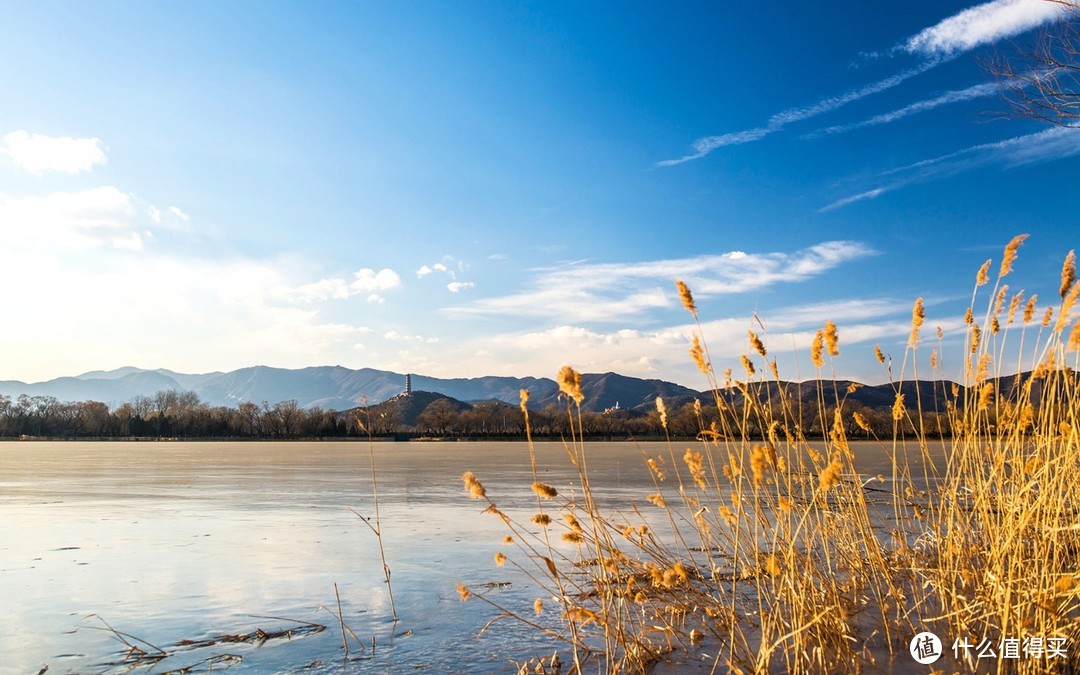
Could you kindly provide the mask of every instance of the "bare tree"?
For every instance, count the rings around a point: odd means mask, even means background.
[[[1071,0],[1043,0],[1063,5],[1063,17],[1048,28],[1040,32],[1033,46],[1025,49],[1018,48],[1008,55],[1000,56],[991,63],[990,70],[998,78],[1002,94],[1017,116],[1035,119],[1060,126],[1076,126],[1080,117],[1080,2]]]

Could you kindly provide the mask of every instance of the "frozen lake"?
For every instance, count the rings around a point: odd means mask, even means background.
[[[0,444],[0,595],[3,599],[0,662],[1,672],[132,672],[128,665],[118,665],[127,647],[105,628],[103,620],[149,653],[155,644],[171,654],[164,660],[135,667],[134,672],[164,672],[202,663],[201,669],[227,666],[224,655],[241,656],[230,668],[236,672],[342,672],[344,651],[336,613],[335,582],[339,589],[345,622],[366,646],[362,650],[351,638],[348,672],[514,672],[513,662],[554,651],[554,641],[511,621],[500,621],[478,638],[481,628],[498,613],[482,602],[459,602],[455,583],[511,582],[495,592],[499,602],[529,615],[537,591],[511,566],[495,567],[492,560],[506,531],[498,519],[480,513],[486,504],[468,499],[459,476],[473,470],[503,510],[526,521],[535,504],[526,443],[375,443],[385,546],[400,621],[393,625],[375,535],[351,510],[373,517],[368,443],[170,442],[12,442]],[[667,452],[663,444],[595,443],[588,445],[593,486],[604,508],[622,509],[654,490],[641,453]],[[541,478],[567,495],[577,478],[560,443],[537,444]],[[205,641],[262,630],[270,634],[290,628],[301,629],[291,638],[180,647],[181,640]],[[866,474],[888,472],[885,454],[867,445],[855,451]],[[327,625],[322,633],[304,634],[303,621]]]

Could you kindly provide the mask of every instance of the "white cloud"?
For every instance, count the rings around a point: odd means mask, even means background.
[[[595,292],[576,289],[547,287],[547,282],[542,280],[543,288],[505,296],[481,299],[464,306],[443,310],[451,314],[549,317],[577,321],[613,321],[648,310],[672,306],[670,298],[659,287],[648,292],[630,294],[620,298],[603,297]]]
[[[692,153],[676,159],[670,159],[657,162],[656,166],[661,167],[673,166],[704,157],[715,149],[726,146],[744,144],[761,139],[779,129],[764,127],[758,127],[752,129],[699,138],[691,144]]]
[[[439,371],[444,365],[439,359],[423,354],[418,353],[412,350],[398,350],[396,359],[389,362],[386,367],[392,370],[415,373],[420,372],[427,374]]]
[[[937,61],[932,60],[879,81],[846,92],[840,95],[824,98],[808,106],[790,108],[771,116],[766,126],[714,136],[700,138],[692,144],[693,153],[680,158],[658,162],[657,166],[671,166],[701,158],[720,147],[749,143],[781,130],[793,123],[834,111],[850,103],[897,86],[906,80],[924,72],[937,65]]]
[[[335,299],[347,299],[350,295],[350,290],[346,282],[341,279],[324,279],[314,283],[305,284],[291,290],[288,294],[291,300],[305,303]]]
[[[353,282],[338,278],[331,278],[291,287],[276,271],[261,267],[258,274],[235,280],[238,296],[250,298],[259,303],[269,299],[282,302],[297,303],[308,303],[347,299],[357,295],[366,295],[366,302],[374,304],[383,304],[386,298],[374,291],[384,291],[392,289],[400,285],[400,277],[392,270],[385,268],[377,272],[369,268],[364,268],[355,272]]]
[[[453,314],[472,315],[478,314],[555,317],[565,321],[614,321],[652,309],[677,306],[674,284],[676,278],[685,279],[699,299],[719,294],[748,292],[779,283],[799,281],[821,274],[847,261],[874,254],[874,250],[859,242],[833,240],[794,252],[750,253],[735,251],[726,254],[630,263],[572,264],[538,271],[530,289],[510,295],[479,299],[469,304],[444,310]]]
[[[510,337],[497,338],[495,342],[509,342],[525,349],[537,349],[548,348],[554,344],[571,345],[600,345],[608,347],[616,346],[628,341],[640,340],[647,337],[652,340],[651,334],[645,334],[637,330],[629,329],[624,329],[609,333],[597,332],[586,328],[568,325],[563,325],[540,331],[521,334]],[[678,335],[679,342],[690,338]]]
[[[473,288],[475,284],[472,282],[459,282],[455,281],[447,284],[447,289],[452,293],[459,293],[460,291]]]
[[[330,318],[308,304],[357,296],[379,303],[381,293],[401,285],[394,270],[360,269],[350,279],[320,278],[309,273],[318,266],[288,255],[268,259],[181,256],[147,245],[161,227],[184,232],[188,215],[177,206],[158,207],[111,185],[83,190],[34,195],[0,195],[0,284],[28,290],[0,297],[0,313],[23,318],[19,330],[0,335],[0,354],[8,355],[6,377],[16,376],[15,369],[38,380],[91,368],[130,365],[164,366],[194,372],[242,367],[261,362],[283,367],[303,367],[315,362],[348,361],[357,336],[371,330]],[[41,150],[54,146],[75,152],[86,145],[61,143],[49,145],[31,137],[36,155],[13,155],[30,170],[77,170],[78,162],[65,165]],[[169,306],[148,321],[147,308]],[[13,138],[9,133],[0,149],[6,155]]]
[[[92,138],[53,137],[19,130],[4,135],[0,147],[0,155],[8,155],[16,165],[35,176],[40,176],[47,172],[56,172],[74,174],[91,171],[94,166],[105,164],[107,160],[104,147],[100,139]]]
[[[1011,139],[997,143],[977,146],[976,150],[988,150],[991,155],[989,159],[998,161],[1010,167],[1041,163],[1073,156],[1080,154],[1080,129],[1069,127],[1055,127],[1044,131]]]
[[[211,260],[165,256],[151,252],[135,255],[107,249],[96,255],[58,255],[55,250],[12,250],[0,246],[0,284],[10,288],[25,286],[27,279],[34,279],[34,293],[12,293],[0,298],[0,313],[30,318],[16,331],[0,332],[0,352],[9,356],[8,368],[49,377],[93,368],[129,365],[161,366],[189,372],[229,369],[261,363],[284,367],[301,367],[347,359],[358,336],[368,331],[361,327],[326,319],[315,309],[277,305],[268,289],[286,282],[279,262],[272,260],[231,259]],[[147,308],[160,307],[165,302],[169,309],[148,319]],[[72,301],[73,292],[86,301]]]
[[[458,281],[457,272],[467,272],[470,266],[466,261],[456,260],[452,255],[445,255],[442,260],[431,265],[422,265],[417,271],[417,277],[423,278],[435,273],[445,274],[451,281],[446,284],[446,288],[452,293],[457,294],[464,290],[470,289],[475,286],[474,282]],[[456,264],[457,271],[448,266],[447,263]]]
[[[182,221],[186,222],[190,220],[189,216],[178,207],[176,206],[169,206],[168,209],[171,213]]]
[[[994,0],[963,11],[919,32],[894,49],[927,57],[924,62],[894,75],[836,96],[824,98],[807,106],[790,108],[772,116],[765,125],[745,130],[700,138],[691,145],[692,152],[680,158],[659,161],[657,167],[672,166],[704,157],[717,148],[757,141],[794,123],[834,111],[848,104],[892,88],[958,54],[1001,39],[1017,35],[1064,16],[1069,4],[1047,0]],[[955,98],[923,103],[928,107],[899,111],[898,117],[879,116],[873,124],[883,123],[922,110],[963,99]],[[973,97],[976,92],[966,91]],[[858,126],[870,126],[870,122]],[[961,92],[950,92],[955,96]]]
[[[935,97],[914,103],[888,113],[883,113],[855,123],[827,127],[806,135],[804,138],[812,138],[845,132],[857,129],[889,123],[911,115],[933,109],[940,106],[993,95],[999,90],[995,83],[983,83],[960,90],[949,91]]]
[[[770,128],[782,128],[792,123],[818,116],[825,113],[834,111],[848,104],[892,88],[915,76],[927,71],[938,64],[936,60],[932,60],[873,83],[854,89],[839,95],[822,99],[811,105],[803,107],[790,109],[774,115],[769,121]]]
[[[354,273],[354,280],[350,285],[350,290],[355,293],[369,293],[377,291],[384,291],[398,287],[401,283],[400,275],[387,267],[376,272],[369,268],[363,268]]]
[[[1011,138],[996,142],[976,145],[951,153],[882,172],[881,177],[889,176],[891,182],[857,194],[839,199],[820,209],[819,212],[830,211],[858,201],[874,198],[885,192],[895,190],[906,186],[956,175],[975,168],[992,165],[1008,168],[1045,162],[1080,155],[1080,129],[1069,127],[1054,127],[1043,131]]]
[[[0,194],[0,236],[8,246],[17,245],[84,248],[103,245],[124,248],[141,248],[142,237],[136,217],[135,201],[131,195],[109,185],[76,192],[57,192],[44,196],[26,196],[17,198]]]
[[[492,363],[505,374],[525,373],[550,376],[565,362],[584,372],[615,372],[642,377],[657,377],[699,387],[706,386],[705,378],[697,372],[688,352],[692,335],[699,329],[695,324],[686,322],[651,330],[622,328],[606,331],[571,323],[535,330],[502,333],[478,338],[460,346],[460,355],[448,360],[458,364],[458,368],[471,368],[491,372]],[[764,339],[770,358],[780,358],[781,376],[792,379],[810,376],[809,351],[815,333],[829,318],[839,324],[842,357],[847,352],[849,363],[859,344],[871,363],[875,363],[867,351],[874,341],[903,340],[910,330],[909,304],[889,298],[853,298],[824,303],[772,308],[759,321],[749,316],[729,317],[703,321],[701,328],[718,373],[730,366],[739,369],[739,355],[753,352],[747,337],[751,328]],[[765,365],[755,356],[760,371]]]
[[[1063,17],[1067,9],[1066,4],[1047,0],[993,0],[965,10],[921,31],[903,43],[902,49],[910,53],[928,56],[950,56],[1017,35]]]
[[[383,338],[390,341],[394,341],[414,343],[433,344],[440,342],[440,338],[431,336],[413,335],[400,332],[396,330],[391,330],[384,333]]]
[[[417,271],[417,277],[422,278],[427,277],[435,272],[446,273],[452,280],[456,276],[454,272],[448,268],[443,262],[437,262],[430,266],[426,265],[422,265]],[[453,260],[451,256],[447,256],[443,259]]]
[[[823,213],[831,211],[859,201],[874,199],[891,189],[887,187],[880,187],[837,200],[819,209],[818,212]]]

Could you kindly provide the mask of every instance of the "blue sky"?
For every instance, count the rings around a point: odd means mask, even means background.
[[[997,0],[983,4],[954,2],[693,5],[549,3],[209,3],[25,3],[7,7],[0,29],[0,277],[7,328],[0,337],[0,379],[36,380],[126,365],[200,373],[254,365],[375,367],[441,376],[553,375],[561,365],[705,385],[686,353],[692,328],[673,285],[681,277],[694,288],[714,362],[722,371],[748,349],[746,330],[762,332],[785,377],[810,377],[808,344],[825,319],[839,324],[842,354],[833,366],[837,374],[880,383],[873,344],[902,359],[914,298],[926,298],[928,327],[943,326],[947,344],[960,344],[959,323],[978,267],[1021,231],[1030,234],[1009,284],[1054,299],[1062,258],[1076,246],[1080,133],[1007,117],[985,64],[1062,18],[1061,6],[1044,0]]]

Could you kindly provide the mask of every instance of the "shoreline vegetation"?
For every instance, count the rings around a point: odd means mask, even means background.
[[[463,402],[438,393],[417,391],[374,404],[342,411],[300,407],[295,399],[271,405],[246,402],[235,407],[206,405],[191,391],[164,390],[111,408],[98,401],[62,402],[51,396],[0,396],[0,441],[66,440],[137,441],[357,440],[396,441],[499,441],[535,439],[562,441],[573,435],[591,441],[695,440],[724,417],[724,409],[745,407],[768,408],[768,419],[786,418],[806,439],[825,440],[831,435],[835,411],[842,408],[849,415],[840,419],[851,440],[872,440],[892,433],[897,421],[903,434],[938,439],[957,436],[956,417],[949,412],[978,394],[977,387],[935,378],[870,386],[847,380],[817,379],[798,383],[764,379],[736,382],[729,368],[722,386],[696,396],[667,397],[663,416],[649,400],[648,408],[589,410],[583,407],[573,421],[555,404],[528,408],[528,430],[523,410],[500,401]],[[989,379],[998,397],[1016,407],[1023,398],[1038,406],[1045,391],[1080,384],[1080,373],[1066,364],[1050,373],[1038,369]],[[770,432],[756,415],[741,421],[740,435],[763,441]],[[892,408],[897,394],[921,406],[895,421]],[[998,410],[990,410],[992,427]],[[1070,381],[1053,383],[1052,377]],[[883,366],[893,365],[883,356]]]
[[[519,673],[648,672],[656,663],[701,664],[715,672],[858,672],[910,667],[965,672],[1067,673],[1080,671],[1080,392],[1075,372],[1080,343],[1074,252],[1067,254],[1061,273],[1060,302],[1035,317],[1036,297],[1013,292],[1004,284],[1026,234],[1008,243],[983,311],[975,309],[981,288],[991,283],[989,259],[976,275],[962,355],[966,380],[941,410],[953,437],[937,440],[925,421],[926,400],[906,398],[897,386],[886,433],[877,433],[860,411],[845,408],[839,385],[819,384],[817,414],[827,432],[824,451],[804,433],[797,403],[781,394],[778,405],[764,405],[755,394],[780,377],[762,336],[750,331],[738,374],[716,374],[690,288],[678,281],[682,302],[697,324],[690,355],[712,384],[719,420],[706,421],[698,402],[699,440],[692,448],[671,438],[665,451],[643,457],[655,484],[628,513],[610,513],[598,505],[599,487],[590,482],[588,444],[583,436],[581,375],[568,366],[558,374],[569,431],[564,447],[578,474],[573,489],[542,483],[532,439],[528,439],[533,482],[512,495],[488,493],[480,467],[461,476],[467,494],[507,528],[493,565],[517,567],[535,584],[535,601],[519,606],[478,585],[458,584],[460,600],[487,602],[496,621],[512,620],[561,644],[556,652],[519,664]],[[915,302],[902,373],[941,369],[941,342],[927,350],[921,297]],[[852,427],[870,435],[892,461],[888,475],[866,476],[855,472]],[[1001,387],[1002,355],[1013,339],[1039,366],[1007,396]],[[809,354],[819,374],[840,354],[840,329],[830,320],[817,333]],[[499,508],[499,501],[527,497],[535,504],[535,515],[516,518]],[[655,400],[661,428],[670,429],[671,415],[662,399]],[[746,395],[734,406],[721,394],[730,384]],[[521,390],[521,411],[529,430],[528,391]],[[829,410],[826,399],[835,396],[841,403]]]

